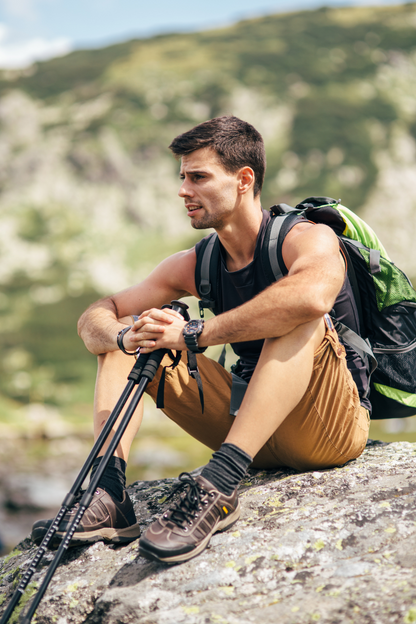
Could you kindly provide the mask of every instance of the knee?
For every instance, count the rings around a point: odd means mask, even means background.
[[[272,338],[267,338],[264,345],[270,348],[286,345],[300,345],[311,344],[314,350],[316,350],[324,338],[326,332],[324,319],[320,318],[297,326],[290,332],[280,337]]]
[[[133,366],[135,361],[132,357],[126,355],[119,350],[98,355],[97,359],[98,365],[98,372],[99,374],[104,372],[117,375],[127,375]]]

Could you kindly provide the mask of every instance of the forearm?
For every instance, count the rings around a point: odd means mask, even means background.
[[[95,355],[117,350],[117,333],[128,324],[118,319],[118,313],[117,308],[113,299],[109,297],[93,304],[83,313],[78,322],[78,333],[88,350]]]
[[[205,346],[278,337],[288,334],[298,326],[321,317],[332,308],[337,293],[343,282],[339,282],[339,288],[323,288],[321,292],[316,292],[316,281],[314,289],[309,287],[307,276],[303,275],[295,275],[284,279],[261,292],[253,299],[234,309],[219,315],[207,321],[203,332],[198,342],[200,346]]]

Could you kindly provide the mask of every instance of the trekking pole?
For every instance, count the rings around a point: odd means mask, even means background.
[[[0,624],[6,624],[24,592],[34,573],[61,521],[67,510],[72,507],[77,498],[77,494],[95,459],[103,445],[136,384],[138,387],[113,437],[105,454],[87,488],[79,502],[78,509],[49,567],[41,585],[33,600],[27,613],[22,620],[22,624],[29,624],[65,552],[68,548],[73,535],[92,499],[99,482],[125,431],[140,401],[149,382],[153,379],[160,364],[167,350],[161,349],[152,353],[140,355],[128,377],[128,383],[95,444],[82,469],[70,491],[64,500],[61,508],[48,531],[32,562],[15,592],[1,620]],[[169,306],[164,306],[179,312],[186,320],[189,316],[187,312],[188,306],[182,302],[174,300]]]
[[[61,504],[61,508],[52,522],[35,555],[13,595],[5,612],[2,617],[0,624],[6,624],[20,600],[45,553],[65,514],[76,502],[83,483],[91,468],[94,461],[108,436],[131,393],[136,382],[130,377],[138,376],[148,358],[148,354],[142,354],[137,360],[128,378],[129,380],[122,394],[95,443],[87,459],[73,485]]]

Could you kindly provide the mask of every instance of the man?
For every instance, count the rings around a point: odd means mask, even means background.
[[[270,285],[264,279],[259,254],[269,216],[261,207],[260,194],[265,172],[265,157],[262,137],[250,124],[230,115],[202,123],[174,140],[169,148],[181,160],[180,175],[182,182],[179,193],[194,229],[215,228],[221,244],[220,282],[223,294],[222,313],[207,321],[188,325],[177,311],[159,308],[172,300],[192,295],[200,299],[194,275],[201,244],[167,258],[140,284],[93,304],[79,320],[79,333],[87,348],[99,357],[95,407],[95,431],[97,436],[121,393],[133,361],[124,353],[149,353],[160,348],[182,351],[182,360],[175,369],[166,368],[164,412],[191,435],[216,451],[200,476],[181,475],[179,489],[185,490],[181,497],[140,539],[140,553],[149,558],[171,563],[185,561],[204,550],[214,532],[229,528],[240,516],[237,487],[248,466],[271,469],[285,465],[302,471],[340,465],[360,455],[367,441],[369,418],[364,397],[366,380],[362,381],[364,366],[353,357],[348,359],[361,393],[346,364],[345,352],[327,314],[341,302],[344,317],[354,312],[338,241],[331,229],[299,218],[285,237],[280,252],[288,272],[286,277]],[[125,488],[125,469],[130,445],[140,426],[142,411],[138,409],[110,464],[76,534],[75,544],[104,538],[114,542],[134,540],[140,532]],[[207,346],[230,343],[241,359],[237,372],[249,384],[237,415],[230,415],[231,374],[201,353]],[[196,353],[204,390],[205,409],[202,414],[196,379],[190,379],[184,356],[187,348]],[[34,526],[33,536],[39,541],[49,525],[42,520]],[[155,399],[162,368],[145,390]],[[129,329],[132,314],[139,316]],[[167,357],[162,366],[172,364]],[[63,535],[65,521],[57,537]]]

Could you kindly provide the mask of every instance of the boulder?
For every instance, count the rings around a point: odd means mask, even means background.
[[[361,457],[343,467],[306,473],[284,470],[269,472],[250,471],[240,487],[242,514],[238,523],[228,531],[214,535],[209,546],[200,556],[180,565],[170,566],[147,561],[138,555],[138,541],[123,547],[108,546],[102,543],[69,549],[55,574],[37,612],[36,624],[180,624],[248,624],[253,622],[265,624],[304,624],[316,622],[328,624],[416,623],[416,550],[415,546],[416,530],[416,444],[404,442],[388,444],[370,441]],[[166,506],[165,500],[175,479],[134,483],[129,489],[139,522],[146,528]],[[1,559],[0,611],[4,612],[14,588],[37,550],[27,538],[9,555]],[[54,554],[49,551],[44,557],[21,603],[25,602],[41,580]]]

